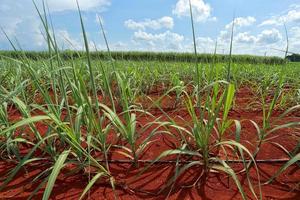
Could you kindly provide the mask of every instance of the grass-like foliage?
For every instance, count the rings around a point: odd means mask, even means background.
[[[270,184],[288,168],[293,165],[299,165],[300,136],[294,135],[299,144],[292,150],[271,140],[281,131],[300,127],[300,121],[290,121],[282,123],[286,117],[299,110],[300,92],[299,66],[279,58],[248,56],[232,56],[234,44],[234,22],[232,29],[229,55],[217,55],[217,41],[214,54],[204,55],[198,54],[193,16],[193,8],[190,1],[190,10],[194,49],[194,53],[110,52],[108,37],[101,22],[100,26],[107,48],[107,52],[91,52],[83,15],[77,2],[79,18],[84,44],[84,51],[62,51],[57,43],[55,32],[46,3],[40,9],[33,0],[43,28],[44,37],[47,43],[47,52],[25,52],[9,38],[7,34],[3,31],[14,51],[0,52],[0,156],[4,163],[10,163],[13,167],[0,178],[0,192],[4,190],[25,170],[42,163],[43,169],[30,180],[36,187],[28,198],[33,200],[39,191],[43,191],[43,199],[49,199],[61,174],[67,176],[64,171],[70,171],[69,175],[79,174],[88,181],[83,188],[79,199],[90,198],[92,187],[98,182],[108,183],[113,190],[116,200],[118,196],[116,189],[117,181],[111,167],[111,155],[116,153],[140,171],[135,174],[140,175],[156,164],[168,158],[173,159],[169,164],[174,166],[174,173],[156,195],[168,190],[170,195],[179,178],[191,169],[197,169],[200,173],[195,174],[196,180],[191,187],[205,184],[212,173],[222,174],[232,179],[242,198],[262,199],[261,176],[257,157],[266,143],[272,144],[288,156],[289,160],[263,184]],[[250,145],[242,139],[244,121],[233,119],[230,114],[235,107],[236,93],[245,85],[252,89],[254,96],[249,105],[261,109],[262,123],[249,119],[256,132],[257,140]],[[177,146],[160,152],[160,155],[140,165],[143,157],[152,144],[163,142],[159,138],[164,136],[172,138]],[[274,112],[279,110],[281,114],[274,120]],[[181,120],[174,119],[174,113],[168,110],[174,111]],[[241,181],[241,177],[246,177],[246,184]],[[164,106],[166,100],[172,102]]]

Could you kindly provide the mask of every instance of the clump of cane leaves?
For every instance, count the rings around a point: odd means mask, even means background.
[[[131,105],[133,105],[137,95],[138,90],[135,88],[133,88],[134,84],[133,76],[130,76],[133,74],[126,74],[122,72],[115,72],[115,77],[116,75],[118,89],[119,95],[119,103],[122,108],[122,110],[126,111],[130,106]]]
[[[289,67],[287,63],[281,67],[279,72],[275,75],[271,74],[267,74],[262,83],[260,88],[259,86],[259,90],[261,97],[262,106],[263,114],[263,124],[261,129],[255,122],[251,121],[254,125],[256,127],[259,141],[256,150],[253,155],[256,157],[260,150],[261,145],[266,142],[268,142],[273,139],[268,137],[269,135],[281,129],[295,126],[299,126],[300,124],[299,122],[290,122],[285,124],[277,125],[276,124],[279,120],[286,116],[294,110],[299,109],[299,105],[294,106],[289,109],[282,114],[275,120],[271,120],[272,115],[278,103],[280,103],[280,97],[284,96],[283,92],[285,76],[284,69],[285,71],[285,67]],[[285,23],[284,25],[285,31],[287,44],[285,54],[285,59],[289,50],[289,40],[288,33]],[[273,143],[281,148],[290,156],[287,150],[281,145],[277,143]],[[266,102],[271,94],[271,102]]]
[[[273,75],[267,75],[259,88],[258,87],[261,98],[261,105],[263,113],[263,123],[261,128],[257,123],[252,120],[250,120],[255,127],[257,132],[258,138],[258,144],[254,153],[253,156],[256,157],[260,150],[261,146],[265,143],[271,142],[271,143],[281,148],[285,152],[289,152],[283,147],[277,143],[273,143],[272,139],[278,136],[270,136],[277,131],[281,129],[292,127],[299,126],[300,124],[299,122],[290,122],[283,124],[282,123],[278,125],[278,122],[292,112],[300,108],[299,104],[288,109],[280,115],[275,119],[272,119],[272,115],[277,105],[280,101],[282,95],[284,84],[284,75],[281,71],[281,73]]]
[[[167,133],[168,132],[158,130],[159,128],[165,126],[165,123],[159,121],[158,119],[151,121],[143,126],[137,121],[138,116],[143,116],[141,115],[147,116],[150,118],[155,118],[151,114],[134,106],[131,106],[126,110],[119,114],[117,114],[108,107],[104,105],[100,105],[103,109],[104,115],[108,118],[116,132],[117,136],[129,144],[129,148],[123,145],[114,145],[114,147],[119,148],[123,151],[116,151],[128,158],[133,160],[136,165],[138,164],[138,160],[148,146],[157,140],[151,140],[155,135],[163,133]],[[149,134],[146,138],[141,141],[139,140],[147,130],[151,130]],[[154,129],[152,128],[154,124],[159,124]]]
[[[224,134],[233,122],[228,119],[228,112],[230,109],[232,104],[234,93],[234,86],[223,81],[213,83],[199,92],[202,92],[212,89],[212,95],[205,101],[203,106],[200,108],[195,107],[191,98],[186,93],[186,107],[190,115],[191,119],[190,125],[186,127],[180,126],[173,121],[169,126],[178,130],[181,132],[182,140],[187,142],[183,143],[181,148],[166,151],[156,158],[152,164],[162,159],[171,155],[176,155],[179,157],[186,156],[194,159],[187,164],[181,165],[177,163],[174,176],[172,177],[161,191],[174,184],[178,177],[190,168],[198,166],[202,167],[203,173],[198,178],[194,185],[196,185],[202,177],[204,181],[210,172],[225,172],[234,180],[243,198],[246,199],[246,196],[239,180],[236,174],[246,170],[247,179],[250,189],[255,198],[258,198],[254,190],[254,186],[251,182],[247,166],[246,155],[252,159],[258,175],[258,170],[254,159],[248,149],[236,141],[223,139]],[[229,153],[234,153],[236,157],[241,158],[244,168],[242,171],[235,172],[226,161]],[[238,122],[236,122],[236,136],[240,136],[240,126]],[[214,154],[221,149],[226,158],[225,160],[218,154]],[[223,115],[221,119],[217,116],[220,112],[223,108]],[[225,84],[226,86],[222,93],[220,84]],[[258,176],[259,191],[260,187],[259,175]],[[152,165],[150,164],[145,170]]]
[[[5,102],[3,102],[0,106],[0,131],[1,131],[10,125],[8,118],[8,104]],[[9,146],[11,145],[8,145],[9,143],[7,135],[3,135],[5,136],[0,137],[0,156],[2,159],[5,151],[9,158],[10,150]]]
[[[280,144],[276,142],[272,142],[272,138],[273,139],[277,137],[276,132],[283,129],[295,127],[300,125],[299,121],[294,121],[281,124],[280,120],[284,119],[287,115],[299,109],[300,105],[296,105],[288,109],[278,116],[277,118],[273,119],[272,115],[277,106],[277,105],[281,103],[281,99],[283,95],[284,82],[285,76],[284,78],[283,67],[280,72],[276,74],[267,74],[262,82],[258,87],[258,89],[261,99],[261,105],[263,113],[263,122],[261,127],[255,122],[251,119],[250,121],[254,126],[256,128],[258,139],[255,151],[253,153],[254,160],[256,158],[260,151],[263,144],[269,143],[278,147],[279,148],[290,157],[290,160],[279,169],[265,184],[269,184],[285,170],[290,166],[298,162],[299,160],[299,155],[294,152],[289,152],[285,147]],[[249,170],[253,163],[249,161],[247,169]]]
[[[172,85],[175,89],[176,98],[173,106],[174,108],[178,108],[177,107],[180,102],[181,98],[186,87],[184,83],[180,78],[178,73],[173,73],[171,79],[171,83]]]
[[[154,119],[154,117],[148,112],[139,108],[138,106],[133,104],[134,96],[131,86],[130,79],[123,78],[124,74],[115,73],[117,80],[119,93],[122,98],[120,101],[122,108],[122,113],[118,114],[112,110],[107,106],[101,105],[102,110],[111,123],[112,127],[115,129],[117,136],[124,140],[129,144],[129,148],[123,145],[115,145],[115,147],[119,148],[123,151],[117,151],[121,154],[133,160],[136,165],[137,161],[144,151],[154,140],[150,139],[157,134],[163,133],[165,131],[159,131],[159,127],[164,126],[164,123],[159,123],[159,118],[142,126],[137,119],[142,116],[147,117]],[[144,139],[142,141],[138,141],[142,136],[142,134],[146,132],[156,124],[158,124],[158,126],[150,131],[150,134]]]
[[[1,154],[2,155],[10,159],[16,158],[19,162],[21,160],[21,156],[19,148],[19,146],[17,146],[21,143],[29,145],[33,145],[33,143],[29,141],[29,139],[33,139],[40,140],[41,136],[33,124],[29,125],[31,130],[34,134],[34,137],[32,138],[27,137],[27,140],[25,135],[23,135],[21,131],[19,136],[15,136],[12,131],[7,132],[1,136],[6,139],[5,140],[0,146]],[[3,131],[11,126],[11,123],[8,117],[8,103],[11,104],[11,103],[17,108],[23,118],[29,118],[32,116],[31,115],[28,111],[28,109],[24,102],[23,102],[18,98],[13,95],[18,95],[19,93],[18,91],[8,92],[5,88],[1,86],[2,96],[9,101],[7,102],[2,103],[0,111],[0,131]]]
[[[277,102],[281,92],[282,92],[284,75],[283,71],[285,70],[282,66],[281,70],[279,84],[273,98],[273,100],[269,108],[269,111],[265,121],[265,110],[263,110],[263,113],[264,120],[262,132],[260,132],[260,130],[257,126],[258,133],[261,133],[258,135],[261,135],[259,144],[261,144],[263,139],[267,137],[270,134],[281,129],[286,128],[298,126],[300,126],[300,122],[296,121],[297,122],[291,122],[277,126],[274,128],[266,132],[265,127],[266,124],[267,128],[271,128],[270,124],[269,119],[272,113],[272,110]],[[300,153],[298,153],[300,145],[300,141],[299,139],[296,147],[295,147],[293,151],[290,152],[281,145],[278,143],[271,143],[282,149],[290,158],[290,160],[283,165],[265,184],[269,184],[270,183],[275,179],[289,167],[294,164],[300,165],[298,161],[300,161]],[[296,104],[298,105],[292,107],[279,116],[278,120],[281,119],[286,116],[290,113],[300,108],[300,104]],[[289,40],[288,33],[285,23],[284,25],[286,36],[287,44],[285,53],[285,57],[286,59],[289,49]],[[259,151],[259,147],[256,152],[257,154]],[[263,109],[265,105],[263,103]],[[288,63],[287,65],[284,66],[288,66]]]

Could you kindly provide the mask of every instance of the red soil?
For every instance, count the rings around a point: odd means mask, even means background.
[[[202,172],[201,167],[196,167],[189,170],[179,177],[176,183],[173,187],[169,187],[158,194],[174,174],[174,164],[155,164],[140,176],[136,176],[146,164],[140,164],[138,168],[133,165],[124,163],[110,163],[110,169],[112,174],[116,180],[116,193],[119,199],[167,199],[205,199],[241,199],[241,196],[232,179],[221,173],[210,173],[205,181],[200,181],[193,187],[187,187],[194,183]],[[257,140],[256,130],[249,120],[253,120],[260,125],[262,124],[262,110],[247,109],[247,105],[254,99],[250,90],[246,88],[243,88],[237,92],[235,107],[230,112],[230,119],[242,120],[242,130],[241,143],[252,151],[255,149],[250,143],[254,144]],[[300,199],[300,168],[296,165],[290,167],[274,181],[270,184],[262,186],[263,199]],[[50,163],[38,163],[35,165],[22,169],[15,178],[4,190],[0,192],[0,199],[27,199],[38,185],[38,183],[31,183],[33,178],[49,166]],[[81,172],[67,177],[67,169],[64,169],[55,184],[51,197],[54,199],[78,199],[88,182],[88,177]],[[154,159],[165,150],[173,149],[179,146],[179,141],[167,135],[157,135],[153,139],[159,141],[151,144],[146,150],[140,159]],[[298,141],[300,129],[284,129],[272,134],[272,142],[277,143],[283,146],[289,151],[293,150]],[[172,109],[175,97],[167,97],[162,102],[162,108],[177,122],[183,125],[190,120],[188,113],[185,109]],[[273,159],[288,158],[284,152],[274,144],[269,143],[263,144],[257,159]],[[90,192],[90,199],[114,199],[114,194],[109,184],[103,182],[99,182],[94,186]],[[268,180],[284,163],[259,163],[260,176],[262,184]],[[14,165],[4,161],[0,161],[0,184],[2,178]],[[248,187],[246,176],[242,174],[238,176],[244,187],[246,193],[250,200],[254,198]],[[290,115],[279,121],[279,124],[289,121],[300,121],[299,112]],[[162,112],[155,108],[148,110],[156,117],[163,116]],[[250,172],[251,178],[255,186],[257,178],[256,172],[253,168]],[[114,151],[111,155],[111,159],[127,159]],[[145,124],[150,121],[148,117],[143,116],[138,119],[141,124]],[[37,126],[41,133],[45,133],[47,127],[37,122]],[[14,121],[20,118],[19,114],[11,111],[11,120]],[[33,199],[42,199],[43,191],[41,189]],[[282,111],[278,110],[273,113],[272,118],[276,119]],[[144,105],[150,105],[143,99],[139,101]],[[238,170],[239,164],[232,164],[230,165]],[[156,99],[159,97],[152,93],[151,99]],[[234,135],[228,133],[228,139],[234,138]],[[258,191],[256,186],[255,190]]]

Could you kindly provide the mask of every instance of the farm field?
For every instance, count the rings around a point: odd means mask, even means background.
[[[231,70],[231,83],[226,82],[227,63],[203,63],[152,61],[127,61],[123,60],[107,61],[92,60],[90,70],[85,57],[75,60],[57,60],[45,59],[36,61],[30,59],[1,57],[1,174],[1,196],[12,199],[26,199],[32,195],[36,198],[42,198],[51,178],[54,178],[51,194],[55,199],[79,198],[87,186],[89,191],[84,194],[96,199],[101,195],[109,199],[115,196],[131,199],[142,198],[150,199],[171,197],[170,199],[203,197],[212,199],[221,197],[234,198],[252,198],[259,194],[264,198],[273,198],[296,199],[299,195],[300,172],[296,163],[299,158],[299,76],[299,63],[276,64],[272,65],[244,63],[233,64]],[[203,73],[198,92],[195,64]],[[293,158],[293,166],[289,162]]]
[[[43,30],[42,34],[47,46],[41,51],[23,51],[18,41],[11,38],[8,32],[0,27],[12,50],[0,50],[0,199],[146,199],[270,199],[295,200],[300,198],[300,63],[289,60],[290,51],[287,27],[284,23],[286,38],[286,50],[275,50],[285,54],[284,58],[272,56],[237,55],[233,55],[235,22],[237,29],[255,22],[254,18],[248,17],[246,23],[242,18],[235,19],[225,27],[230,37],[228,41],[229,53],[218,54],[218,44],[216,40],[213,54],[198,53],[194,20],[201,20],[193,17],[193,6],[207,6],[203,1],[178,1],[181,12],[183,8],[188,10],[183,16],[189,16],[193,39],[193,53],[133,51],[112,51],[100,15],[96,20],[105,43],[106,51],[98,51],[96,46],[91,50],[90,32],[86,32],[85,20],[77,0],[76,11],[79,17],[81,35],[84,47],[81,51],[60,49],[48,6],[43,0],[41,8],[33,1]],[[147,19],[142,23],[134,23],[130,25],[133,30],[137,26],[139,31],[134,34],[151,38],[174,36],[171,32],[156,35],[141,32],[150,26],[154,30],[175,25],[167,25],[171,18],[165,17],[157,21]],[[273,42],[277,37],[269,31],[265,31],[256,37],[249,37],[247,41],[254,40],[258,45],[264,37],[272,36],[266,40]],[[88,7],[83,7],[83,13],[87,14]],[[135,21],[126,20],[127,24]],[[283,36],[277,35],[281,41]],[[70,37],[66,38],[71,44]]]

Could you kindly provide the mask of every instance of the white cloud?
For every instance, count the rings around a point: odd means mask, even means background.
[[[112,50],[121,51],[128,51],[129,49],[127,48],[129,48],[128,44],[120,41],[118,42],[117,42],[111,45],[110,47]]]
[[[235,21],[234,25],[235,23],[235,27],[244,27],[253,25],[256,21],[256,19],[254,17],[250,16],[246,17],[241,17],[235,18],[234,23]],[[233,22],[230,23],[225,26],[226,29],[230,29],[232,26],[232,24]]]
[[[250,26],[255,25],[256,19],[250,16],[242,18],[243,17],[236,18],[235,25],[237,27],[234,32],[233,43],[233,54],[246,54],[263,55],[267,52],[267,55],[275,55],[282,56],[281,52],[273,49],[285,49],[285,43],[283,39],[282,33],[278,30],[274,28],[262,30],[260,33],[256,34],[251,33],[248,28],[248,30],[241,33],[241,28]],[[230,44],[232,22],[227,24],[224,28],[220,33],[218,37],[218,49],[224,49],[223,52],[228,53]]]
[[[215,42],[212,38],[208,37],[199,37],[197,38],[196,39],[197,49],[199,53],[214,53],[215,43]]]
[[[237,31],[238,30],[244,27],[247,27],[253,25],[256,21],[256,19],[254,17],[250,16],[246,17],[238,17],[234,19],[235,26],[234,35],[235,33],[234,39],[239,42],[248,43],[255,40],[254,39],[254,38],[249,35],[250,34],[245,32],[243,33],[236,33]],[[225,29],[220,31],[220,33],[218,39],[219,40],[226,42],[230,41],[231,35],[231,30],[233,22],[232,20],[229,24],[225,25]]]
[[[262,55],[266,55],[264,54],[270,55],[283,56],[282,52],[274,49],[285,49],[286,44],[280,31],[274,28],[270,29],[262,30],[259,34],[254,34],[249,31],[243,32],[235,31],[233,41],[233,54],[243,54]],[[231,34],[229,30],[225,29],[225,30],[221,31],[218,38],[218,53],[229,53],[230,41]],[[300,32],[300,27],[299,30]]]
[[[35,11],[31,0],[26,0],[22,1],[18,0],[14,1],[8,0],[1,0],[1,4],[0,11],[1,15],[0,20],[0,25],[10,38],[11,39],[16,38],[20,44],[23,49],[41,49],[44,44],[45,44],[44,39],[41,33],[42,28],[39,20],[37,16],[35,15]],[[0,48],[11,48],[7,40],[0,31]]]
[[[173,32],[167,31],[163,33],[156,34],[148,33],[143,31],[139,31],[134,33],[134,39],[138,40],[151,41],[163,41],[167,39],[169,40],[174,39],[176,43],[177,42],[181,42],[184,38],[183,36]]]
[[[290,52],[296,53],[300,53],[300,26],[294,26],[296,27],[292,27],[289,32],[290,37],[289,38],[290,47],[289,48]]]
[[[300,38],[300,26],[294,26],[296,27],[292,27],[290,30],[291,36],[294,37]]]
[[[20,43],[22,48],[26,49],[35,50],[39,50],[45,48],[45,42],[41,32],[43,29],[41,22],[33,5],[32,0],[0,0],[0,26],[3,28],[10,38],[17,38]],[[76,4],[76,0],[45,0],[49,6],[50,12],[57,12],[67,10],[77,10]],[[85,11],[90,10],[97,9],[98,12],[110,5],[111,0],[79,0],[80,8]],[[10,48],[9,44],[7,40],[0,31],[0,48],[5,49]],[[42,9],[42,0],[35,0],[39,8]]]
[[[137,43],[144,45],[150,50],[165,51],[178,51],[182,49],[182,44],[181,44],[184,40],[184,36],[181,35],[173,32],[168,31],[161,33],[156,34],[148,33],[140,30],[136,32],[134,32],[133,39],[134,42]]]
[[[229,41],[231,36],[231,35],[230,31],[226,30],[221,30],[219,35],[218,40],[225,41]]]
[[[262,22],[259,26],[267,26],[278,25],[279,21],[278,22],[275,18],[271,18],[271,19],[266,20]]]
[[[128,20],[124,22],[125,27],[129,28],[127,29],[138,30],[143,30],[147,29],[147,28],[156,30],[164,28],[171,29],[172,29],[174,25],[174,21],[173,18],[166,16],[155,20],[151,19],[147,19],[143,21],[137,22],[131,19]]]
[[[59,11],[72,10],[77,10],[77,5],[75,0],[47,0],[47,2],[49,6],[50,11],[59,12]],[[78,0],[79,5],[81,10],[87,11],[88,10],[97,9],[97,11],[98,11],[105,8],[111,4],[111,0]]]
[[[69,32],[66,30],[57,30],[56,32],[58,45],[60,48],[65,49],[82,50],[83,46],[82,42],[79,41],[79,39],[77,39],[71,36]]]
[[[274,16],[272,16],[268,19],[267,19],[260,24],[259,26],[269,26],[274,25],[279,26],[284,24],[285,23],[296,23],[296,24],[300,23],[300,7],[295,6],[291,6],[292,9],[287,11],[280,15]]]
[[[293,10],[289,11],[286,15],[282,17],[282,20],[286,22],[291,22],[300,23],[300,9],[298,10]]]
[[[141,50],[164,51],[192,51],[193,47],[191,39],[186,38],[182,35],[165,29],[172,29],[174,25],[174,19],[166,16],[158,19],[132,20],[128,20],[124,23],[126,27],[135,31],[132,37],[132,41],[120,41],[110,43],[110,48],[114,50]],[[19,41],[23,49],[38,50],[44,49],[46,45],[44,38],[40,33],[43,28],[34,8],[31,0],[0,0],[0,25],[13,40],[15,36]],[[256,24],[256,18],[249,16],[236,18],[236,28],[234,34],[234,53],[238,53],[257,54],[262,55],[266,52],[270,55],[284,55],[279,51],[272,50],[272,48],[281,49],[285,50],[285,40],[283,36],[283,28],[277,30],[271,27],[264,30],[256,29],[257,33],[250,31],[251,26]],[[299,52],[300,46],[300,7],[294,6],[278,15],[268,18],[260,25],[281,25],[284,20],[293,24],[288,24],[288,27],[293,27],[287,30],[290,37],[290,52]],[[70,32],[63,28],[56,31],[57,39],[60,46],[65,49],[82,49],[83,45],[82,36],[77,32]],[[192,0],[194,14],[196,22],[203,22],[209,20],[213,20],[211,6],[204,0]],[[52,12],[59,12],[67,10],[76,12],[76,0],[48,0],[48,4]],[[93,10],[101,11],[110,5],[111,0],[79,0],[80,5],[82,10],[87,11]],[[226,25],[220,33],[218,39],[218,53],[228,52],[231,31],[230,30],[232,23]],[[196,38],[198,52],[212,53],[214,49],[215,41],[209,35]],[[188,0],[177,0],[173,10],[173,14],[179,17],[189,16],[189,7]],[[96,44],[89,42],[91,49],[95,46],[99,49],[106,49],[105,45],[102,39],[97,35]],[[9,47],[9,43],[0,31],[0,49],[5,49]],[[40,6],[41,0],[35,0]],[[159,33],[153,31],[164,29]],[[242,27],[248,27],[244,31]],[[89,38],[95,37],[95,35],[91,35]],[[145,30],[152,30],[150,32]]]
[[[259,34],[257,39],[258,43],[265,44],[272,44],[278,42],[283,38],[281,34],[277,29],[273,28],[274,29],[265,30],[261,32],[263,33]]]
[[[204,0],[191,0],[191,2],[193,10],[193,15],[195,19],[195,21],[200,22],[206,21],[211,19],[212,20],[216,20],[216,18],[211,18],[211,12],[212,10],[209,4],[204,2]],[[189,17],[190,15],[190,13],[189,0],[178,0],[173,10],[173,14],[179,17]]]
[[[254,36],[249,34],[249,32],[241,32],[243,33],[238,33],[235,37],[235,42],[239,43],[243,43],[252,44],[256,42],[257,40],[258,39]]]

